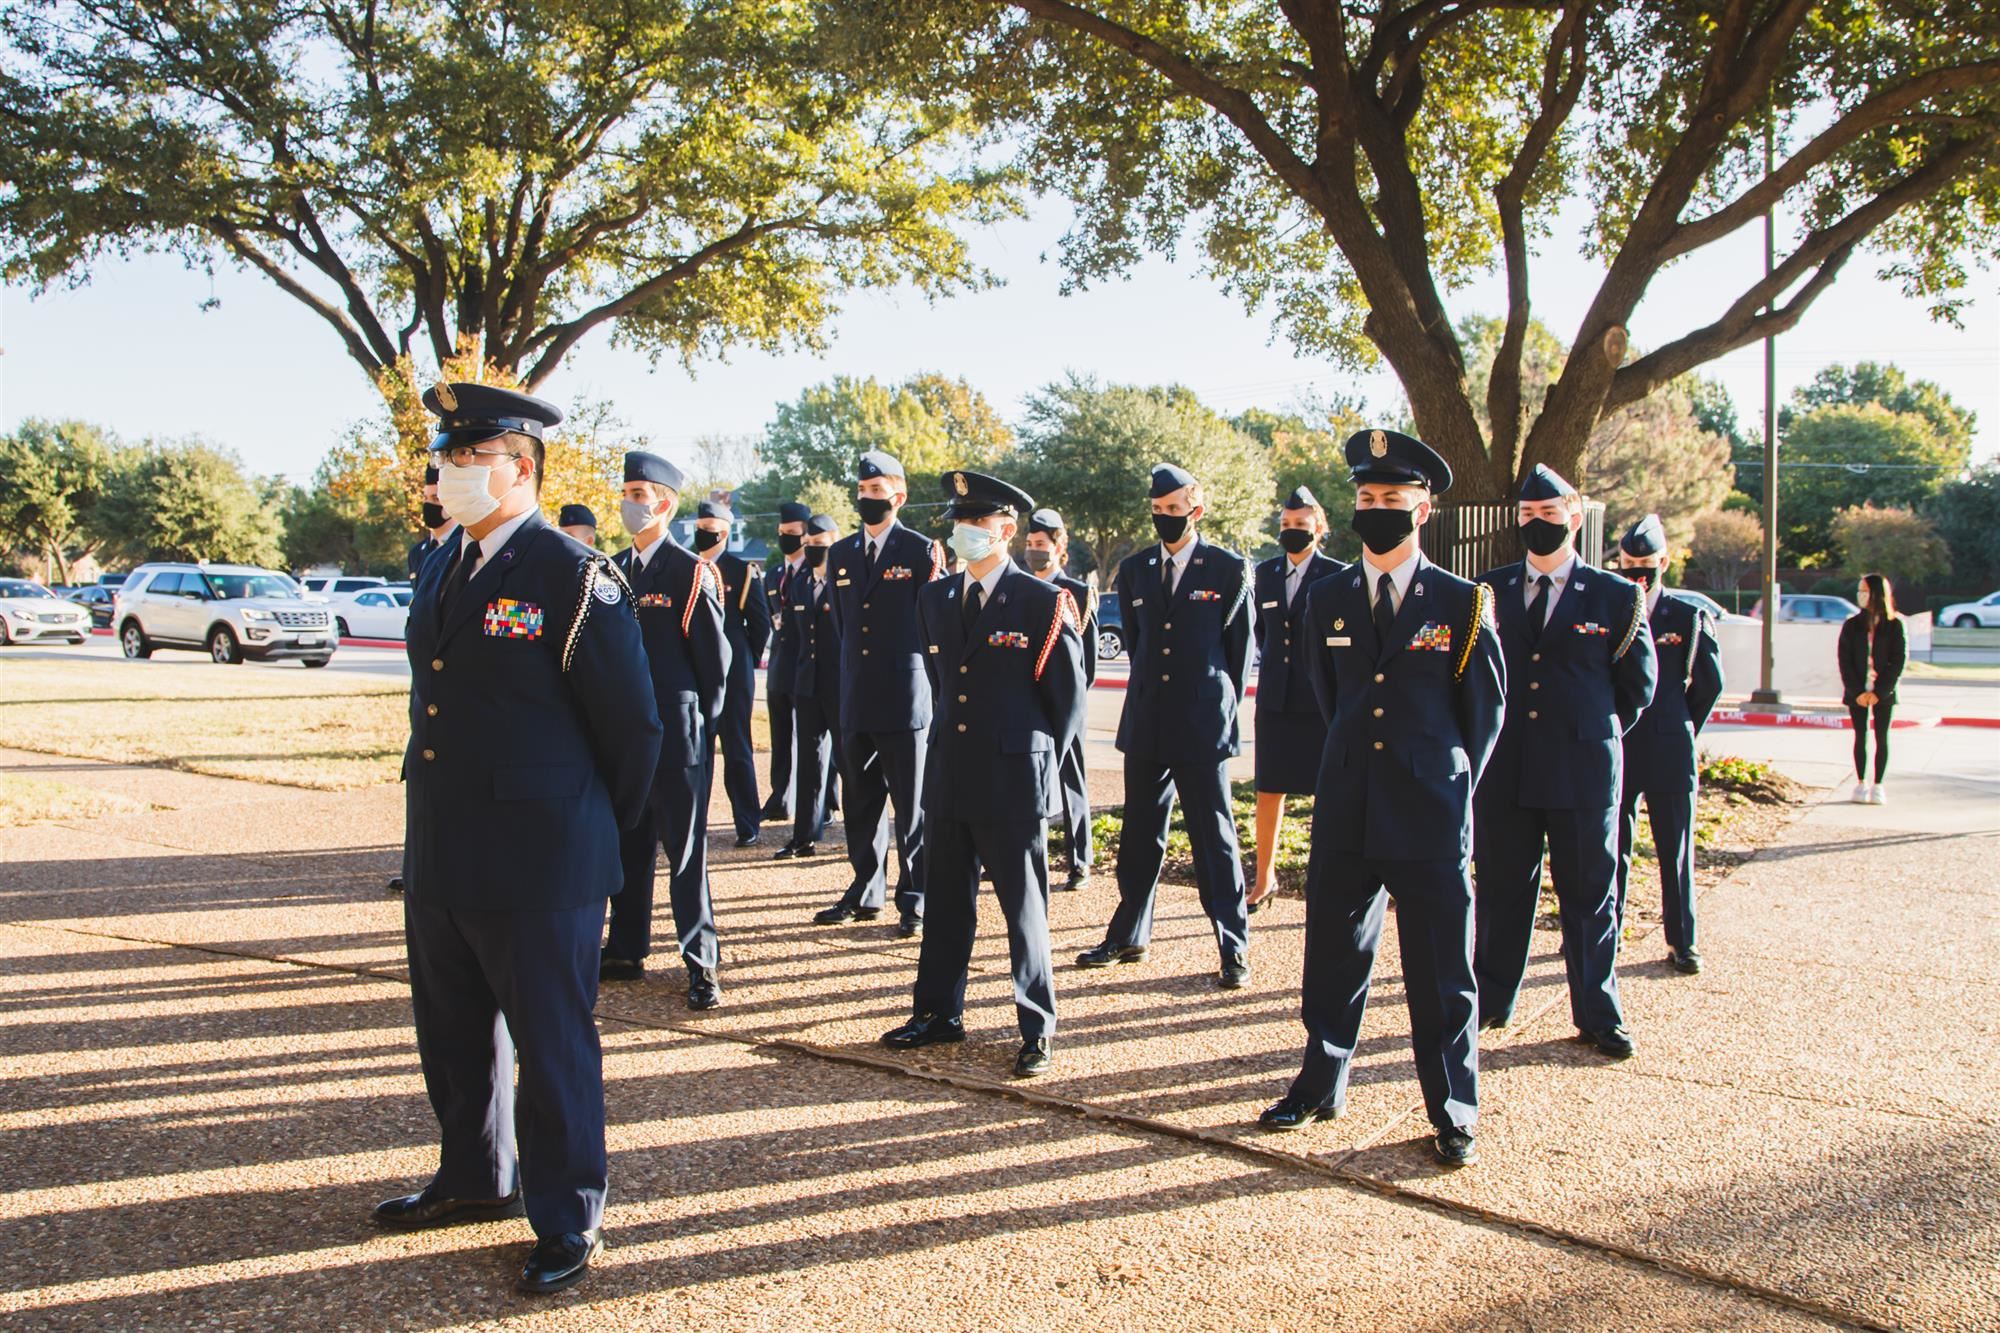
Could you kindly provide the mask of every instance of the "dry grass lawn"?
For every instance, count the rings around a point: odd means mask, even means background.
[[[37,822],[70,819],[88,819],[106,815],[140,812],[153,808],[148,803],[113,794],[65,783],[0,774],[0,828],[13,827]]]

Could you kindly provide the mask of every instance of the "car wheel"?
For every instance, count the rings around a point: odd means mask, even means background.
[[[126,621],[120,632],[120,641],[123,654],[128,659],[139,660],[149,658],[153,649],[137,621]]]
[[[238,644],[232,632],[225,627],[219,626],[212,631],[209,641],[209,648],[212,659],[219,664],[239,664],[242,659]]]
[[[1978,628],[1980,623],[1976,617],[1970,614],[1963,614],[1953,622],[1954,628],[1967,629]]]
[[[1100,628],[1098,635],[1098,657],[1105,660],[1114,660],[1122,656],[1125,650],[1122,634],[1117,630],[1109,628]]]
[[[302,665],[307,668],[322,668],[327,666],[331,659],[326,657],[320,658],[310,658],[302,659]]]
[[[86,636],[81,635],[77,635],[72,637],[67,641],[73,646],[80,646],[86,642]]]
[[[338,637],[345,638],[352,637],[351,631],[346,621],[340,617],[336,617],[335,622]]]

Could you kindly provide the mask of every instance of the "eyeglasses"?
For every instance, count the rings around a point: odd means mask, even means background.
[[[434,464],[448,463],[457,467],[473,466],[475,458],[490,457],[518,458],[524,456],[514,451],[499,449],[481,449],[471,445],[462,445],[445,448],[435,448],[429,451]]]

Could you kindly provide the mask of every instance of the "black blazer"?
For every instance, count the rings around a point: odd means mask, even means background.
[[[1857,695],[1872,690],[1882,703],[1896,703],[1896,687],[1907,660],[1907,644],[1904,623],[1900,617],[1884,621],[1875,634],[1871,661],[1867,614],[1865,610],[1848,618],[1842,626],[1838,641],[1838,658],[1843,687],[1843,703],[1849,707],[1856,706]],[[1870,685],[1870,666],[1874,681]]]

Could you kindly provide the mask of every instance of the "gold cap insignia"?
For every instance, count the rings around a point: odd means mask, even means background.
[[[1369,447],[1371,455],[1376,458],[1385,457],[1388,451],[1388,444],[1385,432],[1378,429],[1371,433],[1369,441]]]
[[[957,494],[962,497],[969,493],[969,485],[963,473],[959,472],[953,474],[953,483]]]
[[[450,384],[440,379],[435,386],[437,399],[441,407],[448,412],[455,412],[459,405],[455,394]]]

